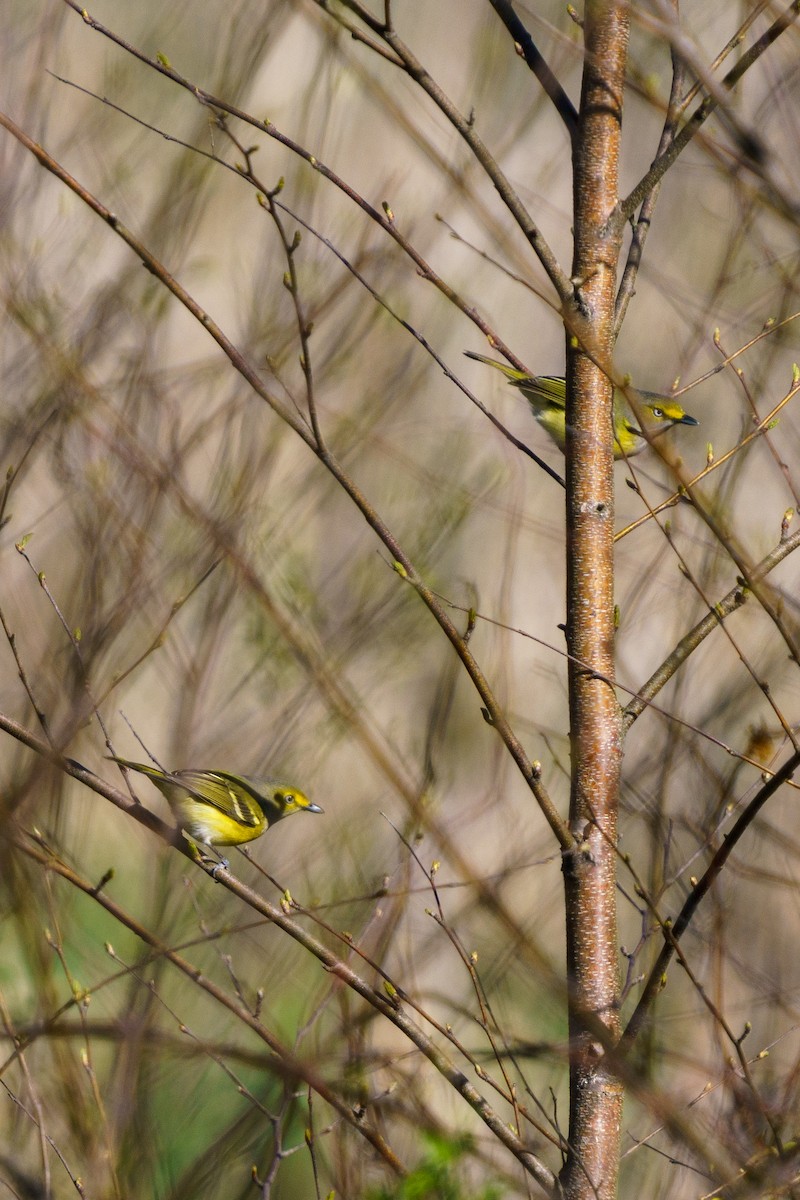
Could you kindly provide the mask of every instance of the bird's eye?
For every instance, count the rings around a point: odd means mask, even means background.
[[[296,798],[294,794],[290,792],[283,793],[283,800],[288,804],[292,804],[296,802]]]
[[[659,407],[653,407],[651,411],[654,417],[658,419],[664,418],[665,414],[663,409]]]

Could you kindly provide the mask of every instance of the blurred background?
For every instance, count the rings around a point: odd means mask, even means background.
[[[305,925],[380,989],[381,976],[347,949],[352,942],[391,975],[440,1028],[416,1017],[474,1079],[474,1063],[515,1091],[539,1123],[520,1130],[556,1171],[568,1108],[563,997],[563,894],[557,845],[447,641],[353,503],[295,431],[247,384],[207,334],[100,219],[4,132],[0,178],[3,528],[0,532],[1,712],[53,744],[123,789],[109,755],[291,778],[326,812],[282,823],[230,866],[274,902],[285,888],[312,913]],[[2,14],[2,108],[130,229],[223,329],[277,400],[307,420],[308,401],[286,255],[276,228],[240,170],[246,149],[258,180],[279,192],[303,311],[313,326],[307,354],[320,426],[332,451],[464,630],[472,607],[479,614],[469,646],[563,813],[567,813],[569,752],[564,638],[564,491],[488,422],[441,364],[559,473],[564,460],[499,374],[462,357],[465,348],[490,354],[484,335],[352,199],[281,142],[230,118],[237,149],[208,106],[102,35],[62,2],[9,2]],[[106,892],[140,924],[252,1010],[278,1040],[380,1129],[427,1196],[529,1195],[518,1164],[417,1050],[305,951],[96,794],[4,734],[1,747],[3,921],[0,925],[3,1123],[9,1131],[0,1176],[12,1195],[95,1196],[404,1196],[381,1156],[291,1073],[281,1073],[252,1032],[91,899],[18,849],[35,832],[61,861],[94,883],[113,870]],[[90,16],[205,91],[272,123],[379,211],[384,201],[413,250],[537,373],[564,371],[564,334],[550,285],[466,144],[408,75],[335,18],[358,24],[350,9],[303,0],[127,6],[96,0]],[[786,208],[798,152],[798,32],[792,28],[750,72],[736,114],[766,147],[762,163],[745,160],[723,124],[711,122],[667,174],[615,364],[639,386],[664,391],[697,380],[753,342],[731,365],[681,396],[700,424],[665,439],[691,474],[733,448],[789,390],[798,353],[797,221]],[[798,850],[794,790],[783,788],[752,830],[684,943],[695,981],[675,965],[642,1053],[643,1092],[628,1104],[622,1195],[703,1195],[705,1165],[681,1143],[680,1122],[695,1123],[713,1161],[739,1166],[758,1153],[771,1121],[791,1138],[798,1126]],[[786,750],[785,727],[800,723],[798,668],[776,626],[752,599],[703,645],[630,731],[625,752],[621,847],[665,915],[674,915],[734,816]],[[561,123],[484,0],[410,0],[394,13],[399,33],[489,148],[568,271],[571,258],[571,152]],[[619,697],[626,704],[692,625],[737,582],[737,566],[688,503],[621,536],[617,560]],[[702,484],[709,509],[755,564],[779,543],[784,512],[796,504],[800,421],[791,401],[771,431],[745,447]],[[655,157],[672,67],[656,9],[635,14],[624,130],[623,190],[633,188]],[[560,4],[516,6],[548,62],[577,104],[582,66],[580,32]],[[661,941],[629,875],[621,866],[620,931],[627,1014]],[[654,452],[616,467],[620,532],[672,493],[676,480]],[[688,32],[701,60],[710,64],[755,5],[696,4]],[[800,571],[791,556],[769,577],[783,620],[797,632]],[[750,1089],[732,1066],[722,1018],[757,1052],[770,1047]],[[169,820],[161,795],[137,777],[138,799]],[[484,1084],[503,1121],[519,1124],[520,1112]]]

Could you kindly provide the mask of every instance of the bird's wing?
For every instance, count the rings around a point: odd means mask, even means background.
[[[565,411],[565,382],[563,377],[547,376],[528,376],[522,379],[512,381],[533,404],[540,404],[554,410]]]
[[[247,827],[255,827],[263,821],[264,817],[258,797],[252,794],[245,781],[238,777],[223,772],[186,769],[176,772],[172,776],[175,782],[186,789],[194,798],[213,807]]]

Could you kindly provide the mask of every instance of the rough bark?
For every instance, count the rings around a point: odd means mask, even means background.
[[[609,380],[620,235],[617,224],[608,222],[616,204],[623,89],[628,37],[628,5],[595,0],[587,5],[585,19],[585,64],[578,129],[574,146],[575,313],[568,315],[567,568],[567,628],[572,761],[570,823],[580,849],[564,858],[571,1049],[569,1156],[561,1179],[568,1197],[603,1200],[616,1194],[622,1102],[622,1087],[607,1066],[606,1047],[617,1040],[619,987],[615,852],[621,749],[620,711],[611,681],[614,674],[613,512],[614,508],[612,388]]]

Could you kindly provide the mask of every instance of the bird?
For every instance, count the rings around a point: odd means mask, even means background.
[[[260,837],[269,827],[285,817],[297,812],[323,813],[323,809],[311,802],[301,790],[288,783],[270,779],[240,775],[218,770],[186,769],[170,772],[115,756],[108,757],[125,769],[141,773],[149,779],[165,797],[182,831],[192,845],[196,842],[210,849],[215,846],[239,845]]]
[[[471,351],[465,351],[465,356],[500,370],[511,385],[519,389],[530,405],[533,415],[563,452],[566,440],[566,379],[562,376],[534,376],[491,358]],[[647,430],[653,436],[677,424],[695,426],[700,423],[685,411],[674,399],[659,393],[630,388],[630,392],[649,415]],[[623,390],[614,386],[614,459],[623,459],[639,454],[648,444],[634,417]]]

